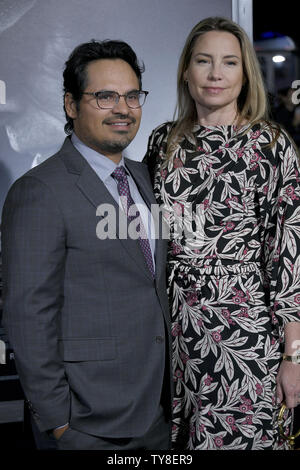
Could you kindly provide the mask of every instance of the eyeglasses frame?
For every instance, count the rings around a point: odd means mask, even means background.
[[[97,106],[101,109],[113,109],[116,104],[118,104],[119,101],[121,97],[124,97],[126,105],[131,109],[138,109],[142,107],[145,103],[147,96],[149,93],[149,91],[142,90],[138,90],[137,89],[138,93],[143,93],[144,95],[144,101],[142,105],[136,107],[132,107],[128,105],[127,100],[127,96],[131,94],[133,92],[129,92],[125,94],[119,94],[118,92],[111,90],[102,90],[104,91],[90,92],[82,92],[82,94],[93,96],[96,98]],[[112,107],[106,108],[104,108],[99,105],[98,98],[98,94],[102,92],[109,92],[114,93],[116,94],[116,98],[115,103]]]

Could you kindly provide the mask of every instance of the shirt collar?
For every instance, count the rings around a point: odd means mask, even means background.
[[[90,165],[97,173],[101,179],[103,181],[107,180],[111,175],[115,168],[119,166],[124,166],[128,174],[123,156],[118,164],[114,163],[114,162],[104,155],[92,149],[82,142],[77,136],[74,131],[71,136],[71,140],[74,146],[82,155],[87,161]]]

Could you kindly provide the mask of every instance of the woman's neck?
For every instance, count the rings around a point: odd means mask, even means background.
[[[237,109],[226,110],[222,109],[211,110],[203,109],[197,109],[198,117],[198,123],[203,126],[211,126],[228,125],[232,125],[236,124],[238,120],[239,114]]]

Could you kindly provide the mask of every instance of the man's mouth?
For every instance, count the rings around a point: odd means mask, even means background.
[[[131,125],[135,123],[135,120],[134,119],[130,119],[126,118],[128,119],[108,119],[104,121],[104,124],[108,125],[115,129],[121,130],[125,130],[129,128]]]
[[[110,122],[112,123],[107,123],[108,125],[120,127],[127,127],[132,123],[130,122]]]

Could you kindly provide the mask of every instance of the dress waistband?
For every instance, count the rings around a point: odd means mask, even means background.
[[[202,260],[186,260],[178,258],[169,259],[169,270],[178,271],[184,274],[192,272],[199,275],[216,276],[232,275],[245,274],[253,272],[261,273],[263,270],[261,263],[255,262],[240,262],[233,260],[216,260],[212,263],[204,259]]]

